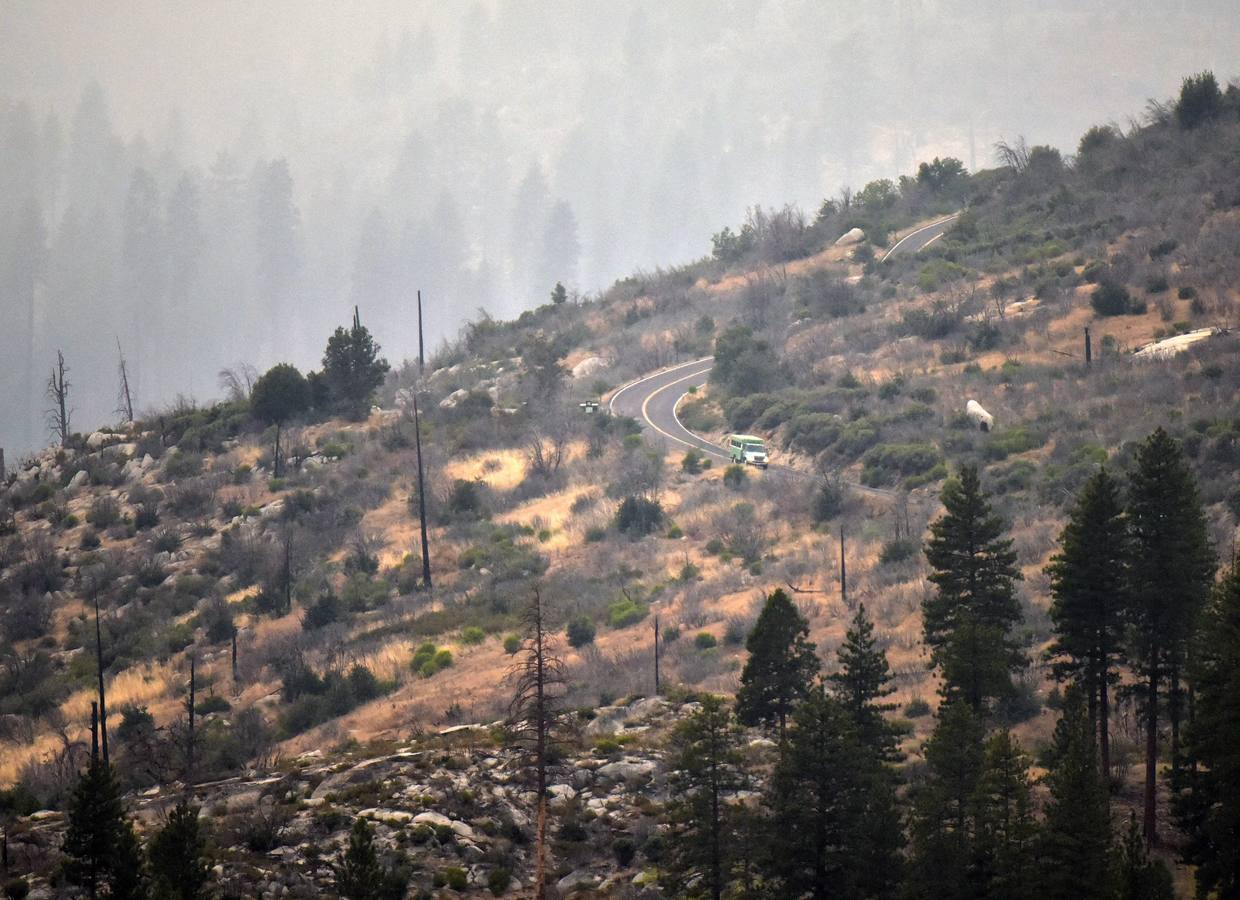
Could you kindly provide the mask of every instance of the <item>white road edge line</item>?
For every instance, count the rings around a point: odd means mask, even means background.
[[[664,368],[652,373],[647,373],[617,388],[609,399],[608,406],[609,413],[614,413],[614,406],[618,397],[627,390],[649,380],[689,366],[702,363],[713,359],[713,357],[705,357]]]
[[[921,227],[902,238],[885,253],[879,261],[884,262],[906,241],[929,229],[941,225],[958,217],[961,213],[956,213]]]

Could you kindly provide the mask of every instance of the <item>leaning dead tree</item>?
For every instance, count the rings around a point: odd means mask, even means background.
[[[508,728],[513,740],[524,749],[529,764],[536,772],[538,802],[534,897],[543,900],[546,891],[547,773],[548,757],[560,715],[559,706],[564,694],[567,681],[563,660],[556,655],[554,639],[547,627],[545,607],[539,587],[535,584],[531,604],[525,615],[525,635],[519,660],[510,671],[509,676],[514,685],[514,694],[509,709]]]
[[[68,404],[69,392],[72,384],[67,380],[68,370],[62,351],[57,350],[57,360],[48,382],[47,395],[52,405],[46,412],[49,430],[62,446],[66,446],[71,433],[71,419],[72,411]]]
[[[119,338],[117,338],[118,362],[118,407],[117,412],[122,418],[123,423],[130,424],[134,422],[134,409],[133,398],[129,381],[127,361],[123,353]]]

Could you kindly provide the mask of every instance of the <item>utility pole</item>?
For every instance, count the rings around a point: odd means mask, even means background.
[[[423,461],[420,437],[420,419],[417,401],[417,389],[413,393],[413,402],[415,429],[415,440],[418,483],[418,498],[424,587],[428,590],[432,587],[432,579],[429,555],[429,544],[428,539]]]
[[[847,593],[847,576],[845,554],[845,533],[843,524],[841,522],[840,531],[840,575],[841,599],[845,607],[848,608]]]
[[[234,690],[237,691],[239,679],[238,672],[238,652],[237,629],[235,623],[232,630],[231,643],[231,669],[234,686]]]
[[[92,594],[95,614],[98,688],[98,716],[103,762],[106,768],[109,764],[109,754],[106,721],[106,706],[101,636],[100,617],[97,591]]]
[[[187,704],[188,722],[187,765],[186,780],[187,786],[192,788],[194,780],[195,747],[196,683],[196,653],[190,653],[190,671],[189,692]]]
[[[419,376],[423,375],[425,362],[424,355],[423,326],[422,303],[420,288],[417,292],[418,341]]]
[[[659,646],[660,634],[660,624],[658,611],[656,611],[653,624],[654,634],[654,676],[655,696],[660,695],[660,650]]]
[[[1085,360],[1087,367],[1092,365],[1092,350],[1090,330],[1088,326],[1086,326],[1084,332],[1084,338]]]

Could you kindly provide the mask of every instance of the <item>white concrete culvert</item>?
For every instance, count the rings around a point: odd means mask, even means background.
[[[966,406],[966,414],[970,421],[974,423],[980,431],[987,432],[992,431],[994,424],[994,417],[974,399],[968,399]]]

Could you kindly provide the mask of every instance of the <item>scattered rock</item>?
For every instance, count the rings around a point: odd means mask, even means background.
[[[854,227],[839,237],[835,242],[835,246],[847,246],[859,243],[866,239],[866,235],[862,229]]]

